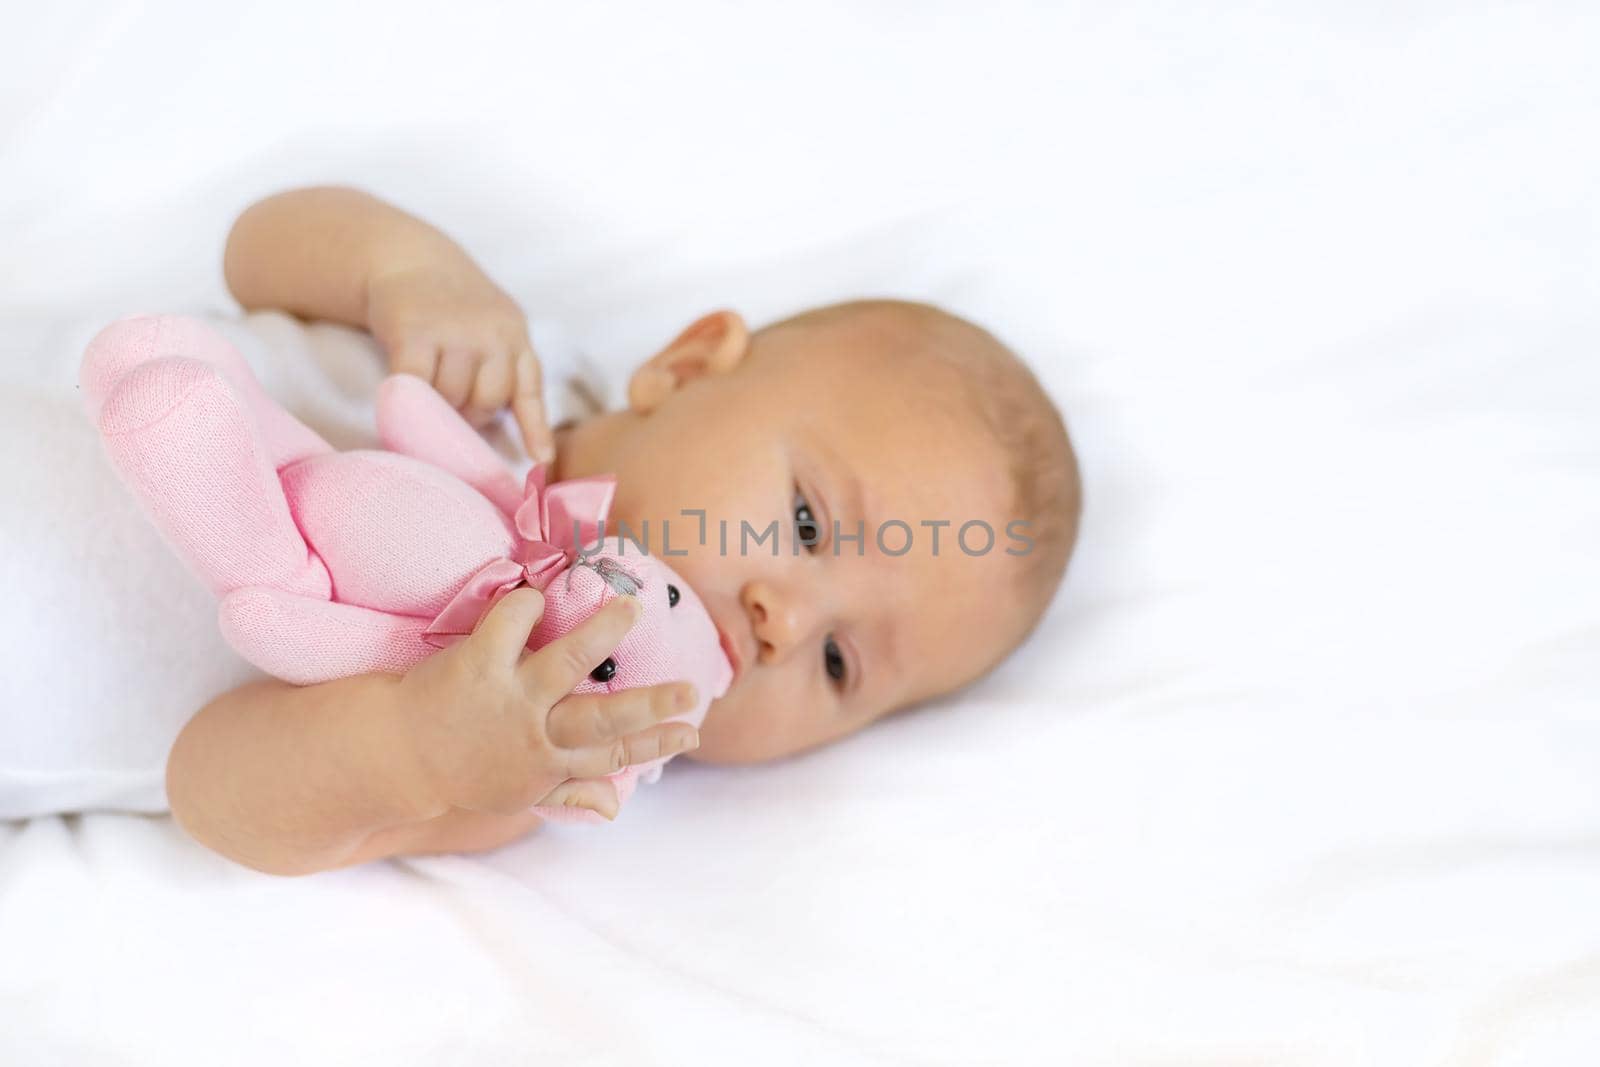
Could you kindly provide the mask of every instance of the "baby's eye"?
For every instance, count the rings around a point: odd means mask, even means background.
[[[820,529],[809,503],[801,491],[797,487],[793,497],[792,506],[797,538],[806,548],[808,552],[815,552],[820,539]]]
[[[825,637],[824,646],[824,664],[826,672],[836,685],[842,687],[846,677],[846,666],[844,658],[832,635]]]
[[[678,604],[681,595],[679,590],[675,585],[667,584],[667,592],[669,607],[674,607]]]

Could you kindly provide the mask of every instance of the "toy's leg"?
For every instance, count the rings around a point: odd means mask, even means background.
[[[130,368],[98,400],[98,424],[108,455],[155,522],[195,571],[220,595],[245,585],[265,585],[326,600],[332,594],[328,570],[306,545],[292,517],[271,455],[261,438],[254,418],[215,365],[193,359],[167,357],[143,360]]]
[[[136,315],[120,319],[100,331],[87,347],[80,369],[80,387],[91,418],[97,422],[106,400],[125,377],[143,363],[168,357],[182,357],[199,361],[215,367],[233,388],[235,395],[256,423],[257,435],[272,466],[277,470],[297,460],[331,451],[329,444],[267,396],[242,355],[224,335],[200,319],[179,315]]]

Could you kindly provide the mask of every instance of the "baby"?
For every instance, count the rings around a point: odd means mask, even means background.
[[[420,375],[478,425],[509,407],[532,457],[554,463],[554,480],[612,472],[619,480],[610,520],[667,559],[698,593],[723,636],[735,679],[698,728],[661,723],[683,705],[681,684],[582,698],[563,696],[616,646],[632,621],[622,597],[560,642],[518,659],[514,652],[540,615],[541,595],[524,589],[505,597],[471,636],[398,677],[376,673],[305,687],[265,681],[217,697],[184,727],[167,762],[167,789],[174,816],[194,838],[243,864],[281,874],[309,873],[392,855],[493,849],[534,829],[539,818],[507,801],[528,777],[557,785],[555,799],[615,815],[615,799],[592,778],[596,750],[611,768],[682,752],[717,763],[767,760],[840,739],[888,714],[966,684],[992,668],[1032,630],[1061,580],[1076,537],[1080,500],[1077,466],[1061,419],[1025,365],[983,329],[929,306],[892,300],[859,301],[808,311],[752,332],[734,311],[705,314],[632,373],[626,408],[550,428],[542,408],[539,369],[522,312],[449,238],[416,219],[355,189],[314,188],[277,195],[247,209],[230,233],[224,266],[230,289],[246,308],[272,307],[370,329],[396,370]]]

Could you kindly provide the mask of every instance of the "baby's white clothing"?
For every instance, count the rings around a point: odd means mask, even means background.
[[[263,676],[226,646],[217,630],[215,597],[179,561],[114,473],[76,392],[77,369],[83,349],[102,323],[56,324],[7,330],[5,336],[26,338],[25,350],[0,354],[0,582],[10,607],[0,633],[0,819],[92,809],[155,813],[169,811],[164,784],[166,756],[184,723],[218,693]],[[237,318],[207,317],[237,344],[270,395],[340,450],[377,446],[372,399],[386,368],[381,350],[366,333],[329,323],[309,323],[269,310]],[[595,370],[549,322],[535,322],[531,333],[543,367],[551,422],[587,414],[598,391]],[[526,470],[505,419],[488,434],[519,476]]]

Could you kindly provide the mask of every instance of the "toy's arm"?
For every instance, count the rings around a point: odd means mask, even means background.
[[[412,375],[402,374],[388,376],[378,389],[377,416],[379,435],[384,447],[437,466],[472,486],[509,516],[522,503],[522,488],[503,460],[473,427],[428,383]]]
[[[358,606],[305,597],[262,586],[248,586],[229,593],[219,603],[218,612],[220,628],[227,642],[253,665],[282,680],[303,685],[374,671],[402,673],[438,649],[423,639],[428,619],[383,613]]]

